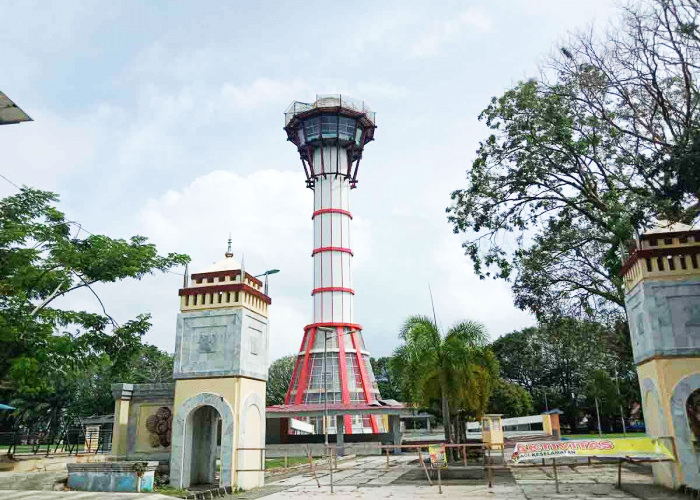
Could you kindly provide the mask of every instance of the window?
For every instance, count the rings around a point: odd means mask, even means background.
[[[323,353],[311,354],[312,358],[309,362],[310,373],[308,389],[318,389],[323,390],[324,386],[323,373]],[[338,353],[328,353],[326,364],[327,377],[326,382],[328,391],[340,391],[340,384],[338,370]],[[329,399],[330,402],[330,394]]]
[[[361,391],[362,389],[362,380],[361,375],[360,368],[357,361],[357,356],[353,353],[349,354],[346,354],[346,366],[349,377],[348,378],[348,384],[349,390],[357,389]],[[364,396],[362,400],[364,400]]]
[[[329,115],[327,116],[321,116],[321,133],[323,138],[336,138],[338,135],[338,125],[339,117],[336,115]]]
[[[355,120],[347,117],[341,116],[339,119],[339,137],[340,139],[352,141],[355,137]]]
[[[318,139],[320,135],[320,119],[318,117],[309,119],[304,122],[304,130],[307,141],[312,141]]]

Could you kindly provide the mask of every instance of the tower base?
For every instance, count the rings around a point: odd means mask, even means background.
[[[370,361],[370,354],[365,350],[361,325],[348,323],[316,323],[305,326],[303,341],[297,358],[290,385],[285,400],[286,405],[323,405],[327,398],[328,404],[342,404],[347,405],[373,403],[380,397],[379,392]],[[385,427],[381,419],[374,415],[356,416],[345,415],[343,420],[346,434],[359,433],[381,433]],[[324,433],[323,417],[309,417],[309,422],[315,425],[316,433]],[[331,434],[336,434],[336,420],[330,417],[325,424]],[[326,378],[324,382],[324,358],[326,366]]]

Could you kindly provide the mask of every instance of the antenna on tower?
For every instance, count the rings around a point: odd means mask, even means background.
[[[227,250],[225,254],[225,257],[229,258],[233,257],[232,246],[232,242],[231,233],[229,233],[228,244]]]

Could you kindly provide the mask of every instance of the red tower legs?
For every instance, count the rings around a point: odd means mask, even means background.
[[[328,365],[327,371],[333,374],[337,373],[337,379],[329,381],[328,391],[329,403],[340,403],[350,406],[355,402],[371,403],[379,396],[373,384],[373,376],[362,352],[361,325],[346,323],[315,323],[305,327],[305,335],[295,365],[290,386],[285,399],[285,404],[323,404],[324,393],[322,389],[322,362],[324,353],[323,342],[317,343],[317,336],[320,332],[325,336],[324,329],[333,330],[334,338],[330,338],[326,361]],[[351,415],[344,415],[345,434],[353,433],[353,423]],[[379,433],[379,426],[376,416],[371,415],[367,428],[371,427],[373,433]],[[362,428],[366,428],[363,422]]]

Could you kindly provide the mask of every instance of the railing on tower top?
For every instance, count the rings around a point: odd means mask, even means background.
[[[318,108],[335,108],[339,107],[365,114],[373,123],[376,123],[375,119],[376,115],[363,101],[358,100],[339,94],[317,94],[316,99],[314,103],[306,103],[298,101],[292,102],[285,112],[285,126],[289,124],[293,117],[299,114]]]

